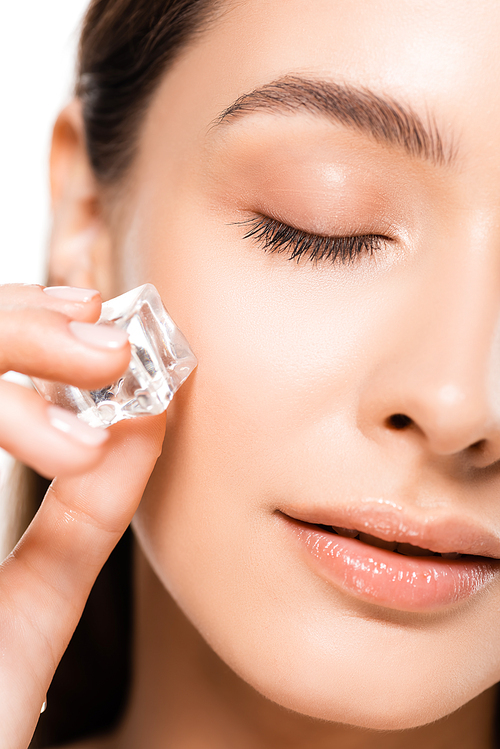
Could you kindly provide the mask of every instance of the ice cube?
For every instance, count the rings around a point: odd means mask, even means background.
[[[165,410],[176,391],[197,365],[197,361],[187,341],[168,314],[155,287],[151,284],[145,284],[103,304],[99,324],[113,323],[127,331],[131,347],[131,361],[128,369],[119,380],[99,390],[87,391],[69,385],[33,378],[34,386],[45,399],[74,413],[81,419],[91,426],[107,427],[121,420],[145,414],[159,414]]]

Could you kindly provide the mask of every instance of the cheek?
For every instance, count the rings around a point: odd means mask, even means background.
[[[398,291],[383,293],[375,274],[341,268],[314,269],[312,265],[298,266],[279,255],[270,255],[243,238],[244,230],[231,224],[235,216],[215,219],[194,205],[180,206],[159,225],[153,216],[142,224],[140,236],[135,237],[136,246],[149,248],[147,254],[130,253],[128,287],[149,281],[156,284],[168,310],[189,341],[200,363],[169,409],[168,453],[183,458],[166,456],[173,477],[183,472],[182,483],[193,488],[185,506],[203,507],[203,494],[214,492],[223,518],[226,502],[232,507],[236,498],[243,495],[269,510],[284,492],[309,486],[308,492],[332,495],[332,476],[343,474],[347,484],[357,470],[358,455],[352,447],[360,439],[355,426],[358,397],[370,372],[399,333],[393,329],[402,288],[408,290],[396,275],[385,283]],[[237,507],[244,513],[250,501],[241,499]]]
[[[219,522],[222,531],[233,513],[246,523],[257,509],[270,513],[289,483],[309,479],[313,488],[318,482],[317,470],[322,470],[325,482],[331,483],[331,474],[342,464],[338,448],[346,446],[346,414],[351,413],[360,379],[360,357],[370,336],[365,319],[371,319],[357,295],[335,290],[327,283],[279,258],[264,258],[261,250],[242,252],[241,240],[219,246],[210,238],[221,234],[204,222],[201,237],[192,230],[175,252],[171,243],[164,268],[157,262],[143,276],[157,285],[168,309],[185,334],[198,358],[199,366],[169,408],[161,493],[165,497],[165,487],[175,487],[168,491],[180,513],[210,513],[210,523]],[[161,512],[170,512],[171,501],[162,504]],[[332,454],[332,432],[336,445]]]

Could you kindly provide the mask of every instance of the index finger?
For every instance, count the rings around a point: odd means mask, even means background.
[[[30,284],[7,284],[0,286],[0,307],[41,307],[59,312],[68,317],[75,320],[90,322],[96,322],[100,316],[102,301],[99,290],[64,286],[45,287],[40,285]]]

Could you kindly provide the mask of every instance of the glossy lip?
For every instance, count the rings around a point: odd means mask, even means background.
[[[500,559],[500,535],[494,532],[474,518],[465,517],[461,518],[443,511],[422,513],[412,512],[392,501],[380,499],[370,499],[355,505],[338,508],[306,508],[280,507],[279,512],[291,519],[311,525],[324,525],[352,529],[375,536],[386,541],[411,544],[438,553],[456,553]]]
[[[306,520],[305,513],[278,511],[284,525],[298,544],[306,562],[315,573],[349,595],[387,608],[410,612],[435,612],[467,599],[487,586],[500,573],[500,543],[497,537],[477,523],[443,515],[423,518],[409,513],[394,503],[383,502],[342,510],[308,511]],[[388,541],[407,543],[441,553],[457,552],[465,556],[455,560],[434,556],[407,556],[370,545],[358,539],[333,534],[316,525],[335,526],[358,530]]]

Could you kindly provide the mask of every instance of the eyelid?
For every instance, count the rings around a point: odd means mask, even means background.
[[[236,223],[240,225],[252,227],[244,234],[244,239],[252,238],[261,245],[265,252],[286,254],[288,260],[294,260],[298,263],[303,258],[315,264],[321,261],[328,260],[333,264],[351,264],[359,260],[363,255],[372,256],[390,242],[394,242],[394,239],[383,234],[368,233],[337,236],[315,234],[301,230],[283,222],[261,214]]]

